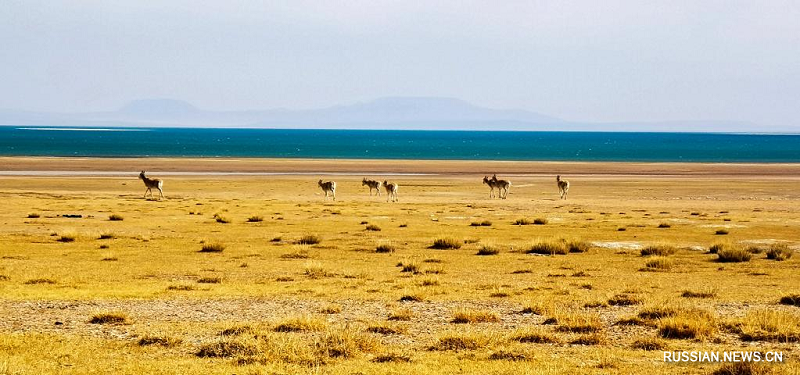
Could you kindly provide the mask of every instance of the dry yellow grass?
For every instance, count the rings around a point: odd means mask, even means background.
[[[793,311],[754,310],[748,313],[740,322],[740,330],[742,339],[749,341],[772,341],[788,343],[800,342],[800,315]]]
[[[2,178],[4,210],[0,211],[0,315],[17,317],[0,321],[0,373],[78,373],[113,368],[116,373],[431,373],[665,373],[673,369],[662,363],[659,350],[730,350],[746,344],[757,350],[800,351],[795,336],[798,257],[786,256],[800,237],[800,179],[738,176],[575,176],[569,201],[559,201],[550,177],[514,177],[515,189],[506,200],[487,200],[485,186],[473,175],[409,176],[397,179],[407,191],[403,203],[388,205],[362,191],[359,176],[337,176],[337,202],[323,202],[313,179],[306,176],[234,177],[170,177],[167,200],[144,201],[136,178]],[[745,263],[721,263],[704,249],[721,240],[716,229],[730,229],[723,241],[732,248],[758,245],[766,250]],[[641,248],[660,243],[678,250],[666,253],[671,272],[639,272],[647,262],[660,262],[665,258],[641,257]],[[89,324],[94,313],[122,311],[125,325]],[[465,319],[473,324],[451,324],[457,313],[478,311],[490,319]],[[709,373],[720,367],[717,363],[680,368],[685,373]],[[516,218],[547,218],[547,225],[514,225]],[[772,244],[785,244],[773,253],[784,261],[767,259]],[[222,244],[222,251],[199,252],[204,245]],[[633,316],[642,323],[634,326],[614,323]],[[444,239],[445,250],[430,249],[436,239]],[[779,371],[797,371],[798,365],[789,361]],[[110,214],[120,215],[125,220],[109,222]],[[363,221],[382,230],[366,230]],[[724,324],[729,315],[737,324]],[[73,241],[59,241],[63,233]],[[67,363],[57,368],[46,363]]]
[[[489,311],[484,311],[464,309],[461,309],[453,313],[452,323],[460,324],[469,323],[490,323],[499,322],[500,320],[499,316],[495,312]]]
[[[277,323],[273,329],[277,332],[293,332],[316,331],[320,331],[326,327],[326,322],[320,318],[307,315],[287,318]]]

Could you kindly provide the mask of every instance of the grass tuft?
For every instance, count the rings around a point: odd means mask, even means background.
[[[585,333],[597,332],[603,329],[603,325],[598,315],[594,314],[585,314],[572,312],[560,313],[556,319],[559,326],[557,330],[562,332]]]
[[[500,320],[499,316],[495,313],[490,311],[483,311],[463,309],[454,313],[451,322],[456,324],[479,323],[490,323],[499,322]]]
[[[197,287],[187,284],[177,284],[175,285],[171,285],[166,288],[166,290],[171,291],[192,291],[197,290]]]
[[[200,252],[204,252],[209,253],[209,252],[216,253],[222,252],[224,251],[226,247],[223,243],[214,241],[216,242],[210,242],[204,243],[200,251]]]
[[[108,218],[109,221],[123,221],[124,219],[124,217],[118,214],[110,214]]]
[[[643,309],[638,313],[638,317],[644,319],[654,320],[666,318],[675,316],[679,313],[679,309],[669,305],[661,304],[647,307]]]
[[[667,348],[666,342],[658,338],[643,338],[637,340],[633,342],[632,347],[636,349],[648,351],[661,351]]]
[[[552,255],[566,255],[569,251],[564,240],[558,240],[544,241],[540,240],[532,244],[530,248],[525,252],[529,254]]]
[[[112,239],[116,238],[116,235],[112,232],[108,231],[104,231],[102,232],[101,232],[98,238],[99,239],[103,240],[108,239]]]
[[[392,313],[388,316],[388,320],[393,321],[409,321],[411,320],[413,316],[413,312],[409,309],[401,308],[403,309],[398,309],[391,312]]]
[[[335,304],[330,304],[321,308],[320,313],[325,314],[336,314],[341,313],[342,309],[341,305]]]
[[[214,214],[214,218],[217,223],[228,224],[226,223],[230,223],[233,221],[231,219],[225,216],[218,214]]]
[[[140,346],[158,346],[170,348],[178,345],[183,341],[180,339],[170,337],[160,336],[148,336],[143,337],[138,340],[137,344]]]
[[[263,221],[263,217],[259,215],[255,215],[248,217],[247,222],[252,223],[262,222]]]
[[[432,249],[440,249],[444,250],[451,249],[458,249],[462,247],[462,241],[452,238],[437,238],[430,247]]]
[[[292,317],[286,319],[275,325],[273,329],[276,332],[300,332],[321,331],[326,327],[326,323],[324,320],[308,315],[304,315],[300,316]]]
[[[728,263],[749,262],[752,257],[752,254],[746,250],[739,247],[727,247],[722,249],[717,252],[718,260],[719,262]]]
[[[780,304],[793,306],[800,307],[800,294],[792,294],[780,298]]]
[[[354,358],[364,352],[370,353],[380,350],[380,343],[373,336],[348,328],[329,330],[316,342],[316,349],[320,355],[331,358]]]
[[[94,324],[124,324],[128,322],[128,319],[127,315],[121,312],[109,312],[107,313],[99,313],[94,315],[90,318],[89,323]]]
[[[57,283],[56,281],[48,278],[36,278],[32,279],[29,279],[24,282],[25,285],[32,285],[47,284],[52,285]]]
[[[608,304],[614,306],[628,306],[640,304],[642,303],[642,300],[637,296],[625,293],[620,293],[622,294],[617,294],[608,300]]]
[[[766,253],[767,259],[770,259],[778,261],[782,261],[791,258],[793,252],[787,245],[783,244],[775,244],[770,246]]]
[[[282,254],[280,257],[282,259],[306,259],[310,258],[310,255],[307,249],[301,246],[297,246],[299,247],[294,251],[289,253]]]
[[[499,254],[500,250],[490,245],[483,245],[478,251],[476,254],[482,256],[495,255]]]
[[[718,243],[717,244],[713,244],[713,245],[709,247],[709,253],[712,254],[716,254],[720,251],[726,248],[727,246],[726,244]]]
[[[591,247],[591,244],[587,242],[583,241],[571,241],[567,243],[567,247],[570,253],[583,253],[588,252]]]
[[[519,218],[513,222],[513,225],[531,225],[532,223],[529,219],[525,218]]]
[[[752,362],[738,362],[734,363],[728,363],[723,365],[711,373],[711,375],[767,375],[773,373],[772,369],[765,365]]]
[[[224,340],[216,342],[202,345],[195,354],[197,357],[206,358],[223,358],[246,357],[254,356],[259,352],[258,347],[252,344],[235,341]]]
[[[401,268],[401,272],[409,272],[415,274],[419,274],[421,269],[420,268],[418,264],[414,262],[402,262],[398,265],[403,268]]]
[[[569,343],[575,345],[585,345],[589,346],[606,344],[607,340],[606,336],[600,333],[595,332],[595,333],[588,334],[582,335]]]
[[[407,363],[411,361],[411,358],[408,356],[390,353],[386,354],[379,355],[372,359],[371,361],[375,363]]]
[[[470,332],[463,333],[446,333],[439,336],[436,341],[435,344],[430,347],[430,350],[447,351],[478,350],[487,347],[491,341],[489,337],[482,334]]]
[[[660,336],[665,338],[676,339],[703,339],[711,337],[717,330],[714,316],[710,313],[703,310],[691,310],[684,311],[674,316],[668,317],[660,320],[658,330]]]
[[[207,284],[216,284],[221,283],[221,278],[217,277],[202,277],[197,280],[198,283]]]
[[[305,264],[304,274],[311,279],[318,279],[335,276],[335,274],[328,272],[320,263],[314,262],[309,262]]]
[[[247,325],[238,325],[225,329],[220,332],[220,336],[238,336],[246,334],[251,334],[255,332],[254,327]]]
[[[500,350],[502,351],[495,352],[488,356],[488,360],[495,360],[516,361],[525,361],[529,359],[525,354],[521,353],[509,352]]]
[[[306,245],[312,245],[319,244],[322,240],[319,236],[315,235],[305,235],[296,241],[297,244]]]
[[[391,335],[402,334],[406,332],[406,329],[403,327],[392,325],[385,323],[374,323],[367,327],[366,330],[367,332],[379,334],[384,335]]]
[[[396,247],[394,245],[388,244],[381,244],[376,247],[375,252],[378,253],[393,253],[396,251]]]
[[[512,334],[510,338],[511,340],[523,343],[548,344],[557,344],[561,342],[558,337],[543,330],[534,328],[527,328],[518,330]]]
[[[666,256],[674,254],[678,250],[674,246],[668,245],[650,245],[642,248],[640,252],[642,256],[649,256],[653,255],[660,256]]]
[[[770,310],[763,309],[748,312],[741,323],[740,330],[741,330],[740,339],[747,341],[766,341],[784,343],[795,343],[800,342],[800,315],[791,312]]]
[[[664,257],[657,256],[651,258],[647,260],[646,265],[647,269],[649,270],[666,271],[670,270],[672,266],[672,262],[668,258]]]
[[[729,231],[725,229],[719,229],[715,231],[715,235],[725,235],[729,234]]]
[[[69,242],[73,242],[77,239],[78,235],[75,231],[66,231],[58,233],[59,238],[56,241],[68,243]]]
[[[370,231],[381,231],[381,229],[379,226],[372,224],[370,224],[365,227],[365,230]]]
[[[485,221],[476,222],[472,222],[470,225],[470,226],[475,227],[488,227],[492,225],[492,222],[488,220],[483,220]]]
[[[685,298],[713,298],[717,295],[716,294],[715,292],[711,290],[699,291],[693,291],[687,290],[683,292],[681,296]]]
[[[550,314],[553,309],[551,305],[541,301],[531,301],[524,306],[520,313],[524,314],[545,315]]]
[[[425,300],[425,296],[421,293],[411,293],[407,294],[402,295],[399,300],[401,302],[421,302]]]

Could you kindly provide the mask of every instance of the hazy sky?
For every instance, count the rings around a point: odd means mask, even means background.
[[[391,96],[438,96],[459,98],[487,107],[527,109],[574,121],[739,120],[765,125],[800,126],[800,1],[555,1],[377,1],[285,1],[1,0],[0,5],[0,108],[46,111],[88,111],[114,109],[136,98],[177,98],[207,109],[314,108]]]

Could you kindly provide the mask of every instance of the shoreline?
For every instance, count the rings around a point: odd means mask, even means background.
[[[0,176],[119,176],[144,170],[165,175],[272,176],[295,175],[356,175],[373,174],[407,176],[466,175],[489,175],[494,174],[534,176],[563,175],[581,175],[626,176],[631,175],[680,176],[751,176],[800,177],[800,163],[686,163],[664,162],[606,162],[514,161],[375,159],[301,159],[247,158],[122,158],[67,157],[0,157]]]

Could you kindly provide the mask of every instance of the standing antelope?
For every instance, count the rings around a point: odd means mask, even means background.
[[[381,194],[380,190],[381,186],[381,182],[379,181],[372,180],[368,180],[364,177],[362,180],[362,186],[366,186],[365,185],[369,187],[369,191],[370,197],[372,194],[372,190],[375,189],[379,197]]]
[[[323,191],[325,195],[325,200],[327,200],[329,193],[330,193],[334,201],[335,201],[335,197],[336,183],[333,181],[322,182],[324,181],[319,179],[318,184],[319,186]]]
[[[163,194],[163,181],[158,179],[151,179],[145,176],[145,171],[141,171],[139,177],[144,183],[147,188],[144,195],[145,199],[149,191],[152,199],[153,195],[152,189],[155,188],[159,190],[160,194],[160,199],[164,197]]]
[[[498,197],[502,199],[506,199],[509,192],[509,190],[511,186],[512,185],[510,181],[504,180],[498,180],[496,174],[492,176],[492,180],[494,184],[494,185],[498,190]]]
[[[560,195],[560,199],[564,199],[565,200],[567,199],[567,195],[570,185],[569,181],[560,179],[562,178],[558,174],[556,180]]]
[[[484,176],[483,180],[483,184],[485,184],[489,186],[490,188],[490,199],[494,197],[494,192],[495,186],[494,181],[490,179],[486,176]]]
[[[383,184],[387,194],[387,202],[391,201],[394,202],[398,201],[397,193],[398,191],[398,184],[393,182],[384,181]]]

